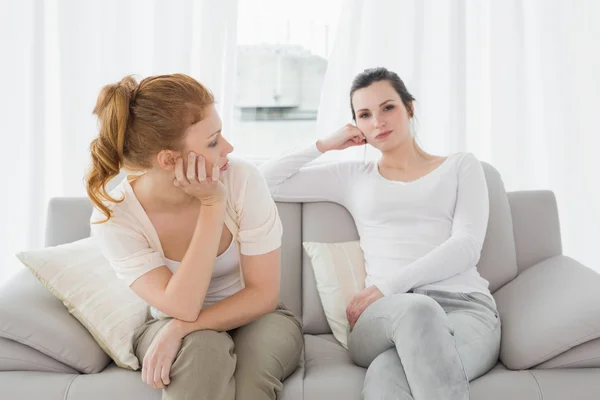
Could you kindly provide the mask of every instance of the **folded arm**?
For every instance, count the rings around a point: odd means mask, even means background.
[[[413,288],[444,280],[475,266],[479,260],[487,229],[489,213],[489,201],[487,185],[483,169],[480,162],[473,156],[469,154],[461,162],[458,169],[458,184],[457,197],[450,238],[421,258],[401,269],[387,281],[375,284],[384,295],[388,295],[407,292]]]

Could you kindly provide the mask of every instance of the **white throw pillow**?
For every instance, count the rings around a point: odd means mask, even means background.
[[[140,364],[133,351],[132,342],[134,331],[146,322],[148,305],[134,293],[124,282],[117,278],[111,266],[103,255],[95,238],[91,237],[68,244],[23,252],[16,254],[20,261],[44,284],[46,288],[62,301],[72,315],[83,324],[103,350],[111,357],[118,366],[135,370],[139,369]]]
[[[311,260],[317,287],[326,318],[334,336],[341,345],[347,348],[347,337],[349,325],[346,315],[346,308],[352,299],[353,295],[365,287],[365,280],[366,274],[365,270],[364,255],[358,241],[338,243],[326,243],[304,242],[303,246]]]

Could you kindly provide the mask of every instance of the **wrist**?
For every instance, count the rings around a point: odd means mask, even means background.
[[[316,145],[317,149],[322,153],[325,153],[330,150],[329,149],[328,146],[324,140],[317,140]]]
[[[215,213],[223,213],[226,209],[226,204],[225,200],[217,200],[213,201],[207,201],[205,202],[201,201],[201,208],[202,208],[208,212]]]
[[[189,332],[186,331],[186,329],[185,325],[188,324],[183,321],[174,318],[169,321],[169,322],[165,327],[169,332],[171,334],[175,336],[180,339],[183,339]]]

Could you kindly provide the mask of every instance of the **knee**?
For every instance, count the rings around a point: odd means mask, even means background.
[[[406,303],[403,307],[399,309],[402,314],[403,318],[407,320],[412,325],[421,327],[425,325],[428,326],[433,322],[442,321],[445,316],[445,313],[439,304],[433,299],[424,295],[412,295],[406,299]]]
[[[201,366],[202,370],[219,371],[224,371],[231,369],[232,363],[235,368],[235,356],[233,352],[233,341],[227,333],[208,330],[206,331],[196,331],[186,336],[183,340],[182,346],[176,360],[185,365]]]

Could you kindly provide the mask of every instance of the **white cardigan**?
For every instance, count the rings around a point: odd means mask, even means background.
[[[134,193],[130,183],[135,177],[128,177],[109,193],[116,199],[124,198],[120,203],[105,203],[114,212],[109,221],[102,223],[93,223],[107,218],[96,207],[92,213],[91,226],[92,235],[98,237],[103,253],[114,269],[118,277],[130,285],[141,276],[155,268],[166,265],[166,259],[158,236],[151,222]],[[248,255],[264,254],[281,247],[282,226],[277,209],[264,179],[255,165],[244,160],[230,159],[228,170],[220,178],[228,190],[228,196],[224,223],[231,232],[241,254]],[[240,271],[243,286],[243,277],[240,264]]]

